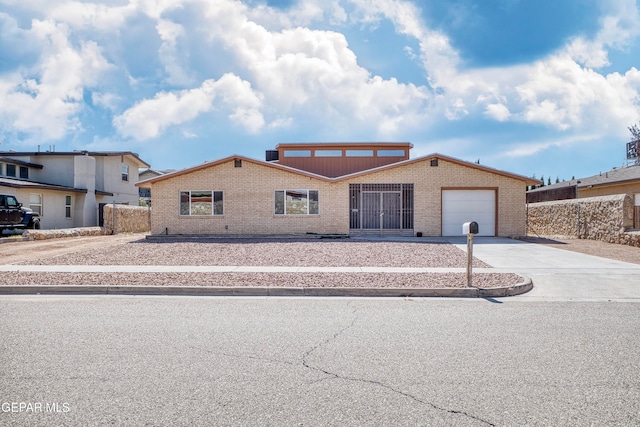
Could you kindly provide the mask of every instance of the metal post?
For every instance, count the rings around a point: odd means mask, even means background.
[[[467,234],[467,238],[468,236],[467,245],[468,260],[467,267],[467,285],[468,287],[472,287],[472,271],[473,249],[473,235],[474,234],[471,233]]]

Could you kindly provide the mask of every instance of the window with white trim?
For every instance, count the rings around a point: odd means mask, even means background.
[[[274,211],[275,215],[315,215],[319,214],[319,190],[276,190],[274,200]]]
[[[11,177],[16,177],[16,165],[14,164],[6,164],[6,176]]]
[[[199,190],[193,190],[191,191],[180,191],[180,201],[179,214],[182,216],[219,216],[224,214],[223,191]]]
[[[121,169],[122,177],[122,181],[128,181],[129,179],[129,166],[127,165],[122,165]]]
[[[33,211],[37,213],[41,216],[43,215],[42,210],[42,195],[40,194],[30,194],[29,197],[29,208]]]

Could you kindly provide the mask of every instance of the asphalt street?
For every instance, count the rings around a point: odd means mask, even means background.
[[[628,302],[594,302],[458,299],[134,297],[128,296],[32,296],[1,296],[0,425],[274,425],[422,425],[455,426],[518,425],[640,425],[640,304]]]

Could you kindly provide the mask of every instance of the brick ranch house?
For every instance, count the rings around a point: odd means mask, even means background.
[[[538,183],[533,179],[437,154],[409,159],[410,143],[317,143],[313,144],[279,144],[275,150],[267,150],[265,162],[236,155],[137,182],[138,187],[152,188],[151,233],[156,234],[322,234],[354,235],[371,233],[382,234],[438,236],[460,235],[463,222],[474,221],[479,222],[480,236],[518,236],[526,234],[526,186]]]

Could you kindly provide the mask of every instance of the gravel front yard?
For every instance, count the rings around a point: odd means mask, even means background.
[[[23,264],[40,265],[193,265],[216,266],[236,265],[249,266],[278,266],[349,267],[353,266],[406,267],[423,267],[466,268],[467,254],[448,243],[379,242],[352,241],[345,239],[330,240],[308,239],[299,240],[283,239],[235,239],[223,240],[215,239],[211,240],[177,242],[172,240],[158,242],[154,241],[140,240],[125,244],[100,248],[62,255],[51,258],[22,262]],[[475,258],[473,267],[491,267]]]
[[[13,263],[29,265],[109,265],[248,266],[326,267],[387,267],[466,268],[467,253],[448,243],[417,242],[356,241],[345,239],[246,239],[179,241],[169,239],[165,241],[150,241],[143,238],[114,243],[108,236],[97,237],[96,243],[103,238],[104,244],[73,247],[74,239],[65,239],[66,252],[60,253],[58,248],[49,256],[34,254],[28,259]],[[241,273],[158,273],[97,273],[20,272],[2,276],[0,283],[6,285],[94,285],[221,286],[293,287],[330,287],[425,288],[466,288],[466,273],[275,273],[271,272]],[[473,282],[476,287],[489,288],[515,285],[522,282],[523,278],[514,274],[488,273],[474,273]],[[486,263],[474,258],[474,267],[491,268]]]
[[[10,277],[1,279],[4,285],[48,285],[52,284],[67,285],[100,285],[125,286],[130,285],[183,286],[292,287],[312,287],[335,288],[339,287],[360,288],[466,288],[466,273],[292,273],[114,273],[46,273],[20,272],[12,273]],[[523,282],[523,278],[515,274],[493,273],[473,273],[473,287],[488,288],[511,286]]]

